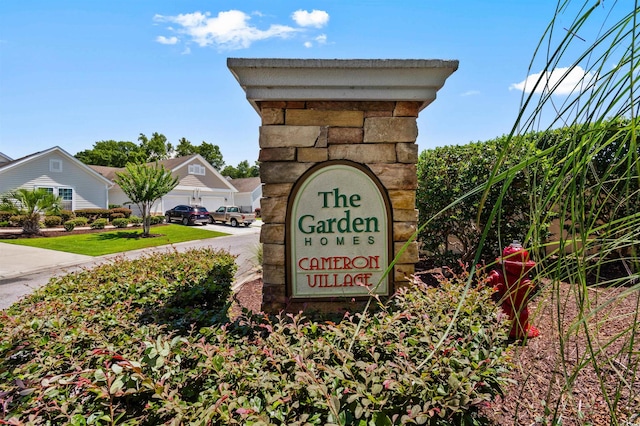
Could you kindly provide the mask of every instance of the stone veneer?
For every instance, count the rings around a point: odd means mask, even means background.
[[[296,182],[310,168],[326,161],[339,160],[356,162],[369,169],[381,183],[390,200],[393,254],[400,254],[389,281],[390,293],[409,282],[406,278],[414,273],[418,255],[417,243],[412,239],[417,227],[416,199],[418,147],[415,142],[418,134],[417,121],[418,113],[436,99],[436,94],[450,74],[458,69],[458,61],[409,59],[373,60],[268,59],[228,58],[227,65],[246,93],[248,100],[261,117],[259,144],[260,175],[264,185],[261,205],[263,224],[260,239],[263,244],[263,312],[297,311],[304,308],[336,311],[355,308],[360,302],[349,298],[294,300],[288,298],[286,276],[286,214],[290,195]]]
[[[417,226],[417,211],[414,206],[417,186],[416,164],[418,157],[418,147],[415,142],[418,132],[416,121],[421,103],[412,101],[258,101],[262,122],[259,139],[261,180],[264,184],[261,205],[263,224],[260,240],[263,244],[263,311],[276,312],[283,309],[296,311],[304,306],[322,309],[335,308],[352,302],[322,301],[291,302],[287,297],[285,262],[285,227],[288,198],[295,182],[310,168],[319,163],[330,160],[348,160],[365,165],[377,176],[389,195],[392,209],[394,255],[398,254],[415,233]],[[417,243],[411,240],[394,267],[393,277],[390,281],[391,292],[407,282],[407,277],[413,274],[418,257]]]

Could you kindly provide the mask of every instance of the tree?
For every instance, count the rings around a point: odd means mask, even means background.
[[[204,141],[198,146],[192,145],[190,141],[183,137],[179,141],[176,151],[177,156],[181,157],[195,154],[199,154],[217,170],[221,170],[225,164],[220,149],[218,145],[211,144]]]
[[[196,146],[192,145],[190,141],[183,137],[179,141],[176,149],[176,155],[179,157],[187,156],[198,153]]]
[[[20,188],[10,192],[3,199],[3,204],[7,203],[12,205],[17,213],[24,216],[23,231],[26,234],[38,234],[40,230],[40,225],[41,213],[48,212],[56,212],[60,210],[60,198],[47,190],[43,188],[37,188],[32,190]]]
[[[241,178],[255,177],[259,176],[259,163],[255,162],[254,166],[249,166],[249,162],[246,160],[239,162],[237,167],[229,166],[225,167],[221,172],[222,175],[230,177],[234,179]]]
[[[145,162],[154,162],[164,160],[170,158],[174,150],[172,145],[167,140],[166,136],[157,132],[154,132],[150,139],[144,134],[140,133],[137,141],[140,141],[140,147],[146,156]]]
[[[225,163],[219,147],[218,145],[211,144],[203,141],[199,147],[197,147],[197,153],[199,154],[217,170],[220,170],[224,167]]]
[[[115,181],[129,198],[131,203],[136,204],[141,212],[143,220],[143,236],[148,238],[150,230],[150,216],[151,208],[156,201],[176,187],[178,183],[178,178],[172,176],[170,171],[166,169],[162,165],[148,166],[144,164],[138,164],[128,163],[125,172],[118,172]]]
[[[129,141],[122,141],[108,140],[95,142],[92,149],[81,151],[76,154],[75,158],[86,164],[93,165],[116,167],[125,167],[127,163],[140,163],[146,161],[146,155],[142,149],[134,143]]]

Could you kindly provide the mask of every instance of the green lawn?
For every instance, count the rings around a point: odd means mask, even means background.
[[[70,235],[54,237],[8,240],[0,240],[5,243],[35,247],[73,253],[92,256],[97,256],[133,250],[187,241],[211,238],[222,236],[229,234],[206,230],[199,227],[194,227],[178,225],[167,225],[151,228],[151,235],[159,235],[151,238],[140,238],[142,232],[141,228],[112,231],[97,233]]]

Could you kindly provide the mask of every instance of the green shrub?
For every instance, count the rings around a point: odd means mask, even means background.
[[[75,226],[86,226],[88,223],[88,219],[85,217],[75,217],[77,218],[70,220],[73,222]]]
[[[13,227],[21,227],[24,225],[25,221],[28,218],[24,215],[14,215],[10,217],[9,221]]]
[[[4,221],[0,221],[0,227],[10,227],[11,225],[9,221],[3,220]]]
[[[76,217],[82,217],[87,218],[90,223],[98,219],[103,218],[108,219],[110,212],[108,209],[90,208],[86,209],[75,210]]]
[[[120,207],[116,207],[118,208],[111,208],[109,209],[110,215],[112,219],[116,217],[123,217],[128,218],[131,216],[132,210],[128,208]],[[117,214],[118,215],[123,215],[121,216],[113,216]]]
[[[489,178],[496,163],[502,146],[506,143],[507,137],[502,138],[459,146],[447,146],[424,151],[420,154],[418,164],[418,189],[416,195],[416,205],[419,211],[420,240],[422,248],[436,265],[456,266],[459,258],[465,263],[473,262],[485,226],[489,225],[490,231],[482,247],[482,259],[491,263],[501,252],[501,248],[516,240],[525,241],[530,227],[531,196],[533,191],[538,194],[548,190],[548,178],[554,171],[553,161],[537,163],[514,174],[511,186],[504,195],[498,217],[489,224],[491,213],[501,196],[502,184],[494,185],[489,192],[479,217],[478,212],[483,194],[481,190],[464,198],[463,196],[482,184]],[[532,134],[511,143],[511,150],[498,170],[505,171],[537,152],[536,144],[544,134]],[[547,230],[552,216],[537,218],[546,222],[540,228]],[[453,201],[459,201],[456,205],[448,207]],[[548,235],[544,234],[539,237],[543,239]]]
[[[15,422],[72,424],[74,420],[99,418],[108,424],[281,424],[354,425],[411,423],[436,425],[479,424],[477,409],[499,393],[508,366],[504,350],[506,331],[490,299],[492,290],[486,286],[470,287],[465,295],[465,276],[454,277],[435,289],[418,284],[401,292],[376,313],[346,314],[341,322],[316,322],[291,314],[271,318],[245,313],[237,323],[217,325],[224,317],[235,267],[232,255],[207,249],[176,253],[157,253],[136,261],[120,259],[93,269],[55,278],[47,285],[0,314],[0,392],[5,402],[5,418],[15,417]]]
[[[141,218],[137,216],[133,215],[129,217],[129,223],[133,224],[132,225],[132,226],[137,227],[141,226],[142,222],[142,218]]]
[[[117,228],[126,228],[129,222],[129,220],[125,218],[117,218],[113,220],[112,221],[112,225],[116,227]]]
[[[150,223],[151,225],[155,225],[163,223],[165,218],[164,216],[157,216],[153,215],[155,216],[150,216]]]
[[[76,216],[74,212],[69,210],[61,210],[59,215],[62,219],[63,222],[65,222],[69,220],[74,219]]]
[[[90,224],[91,229],[104,229],[107,224],[108,224],[108,220],[105,218],[99,218],[101,219],[97,219]]]
[[[48,215],[44,217],[44,223],[45,227],[50,228],[58,226],[62,224],[62,218],[59,216],[52,215],[50,216]]]
[[[76,225],[75,220],[70,220],[65,222],[64,221],[63,227],[64,225],[65,230],[70,232],[74,230]]]
[[[15,215],[15,212],[9,211],[0,211],[0,221],[10,221],[10,218]]]

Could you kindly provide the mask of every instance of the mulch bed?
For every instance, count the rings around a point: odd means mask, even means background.
[[[630,332],[618,337],[620,331],[635,324],[640,295],[626,288],[592,288],[588,290],[591,307],[585,311],[596,313],[589,320],[589,339],[583,326],[569,332],[579,315],[578,303],[581,299],[570,284],[544,282],[539,293],[530,304],[531,320],[541,331],[541,335],[523,344],[513,344],[511,351],[514,368],[509,378],[514,382],[504,389],[504,394],[484,409],[483,414],[496,425],[611,425],[609,406],[614,407],[619,424],[627,426],[640,425],[640,335],[633,343],[629,342]],[[262,300],[262,279],[258,278],[243,285],[234,296],[235,302],[231,312],[232,318],[240,314],[242,307],[259,313]],[[441,269],[417,271],[418,278],[429,284],[437,284]],[[563,356],[560,349],[561,335],[564,342]],[[610,399],[605,398],[602,386],[606,389]],[[614,401],[616,390],[620,397],[618,401]],[[596,367],[590,362],[593,358],[597,360]],[[619,353],[627,351],[627,359]],[[559,314],[556,308],[559,304],[562,308]],[[556,411],[556,422],[551,422]],[[576,368],[580,364],[585,364],[584,368]]]
[[[39,234],[34,235],[21,233],[16,233],[5,231],[0,227],[0,239],[10,239],[33,238],[39,238],[54,237],[71,235],[99,233],[119,231],[126,232],[131,232],[131,238],[135,238],[138,236],[130,231],[136,231],[137,235],[142,233],[142,226],[139,227],[116,228],[112,227],[103,229],[91,229],[89,228],[75,229],[71,231],[67,231],[63,228],[59,228],[55,230],[49,229],[42,229]],[[159,227],[167,226],[164,224],[159,224],[157,225],[153,225],[151,229],[154,230]],[[164,234],[150,234],[150,237],[157,236],[161,236]]]

